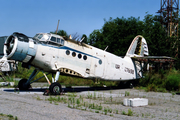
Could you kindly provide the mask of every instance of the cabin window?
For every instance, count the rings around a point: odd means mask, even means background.
[[[56,45],[64,45],[64,40],[59,38],[57,38],[52,36],[50,40],[50,44],[58,46]]]
[[[87,56],[85,54],[83,57],[84,60],[87,60]]]
[[[61,39],[61,44],[64,45],[64,41],[65,40]]]
[[[60,45],[64,45],[64,40],[59,38],[57,38],[57,43],[62,44]]]
[[[60,38],[57,38],[57,43],[60,43]]]
[[[56,42],[56,38],[52,36],[51,39],[51,41]]]
[[[66,50],[66,54],[69,55],[70,53],[70,51],[68,50]]]
[[[78,58],[81,59],[82,57],[82,55],[80,54],[78,54]]]
[[[74,52],[72,52],[72,56],[75,57],[76,55],[76,53]]]

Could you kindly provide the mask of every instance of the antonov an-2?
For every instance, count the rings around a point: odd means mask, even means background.
[[[7,58],[21,62],[23,67],[29,68],[29,67],[34,65],[35,69],[32,73],[28,79],[21,79],[18,84],[19,90],[26,90],[30,88],[30,84],[42,78],[43,76],[33,81],[33,78],[37,75],[39,71],[42,71],[49,84],[49,89],[51,93],[56,94],[60,93],[62,90],[61,85],[57,82],[60,75],[70,75],[84,78],[105,80],[118,81],[126,81],[131,80],[138,79],[142,77],[142,63],[134,60],[133,61],[132,57],[141,57],[148,56],[148,47],[146,41],[143,37],[139,35],[135,37],[130,46],[126,54],[123,58],[110,53],[104,50],[99,49],[84,43],[82,41],[78,42],[69,38],[64,38],[58,35],[49,33],[38,33],[32,38],[20,33],[15,32],[7,38],[5,42],[4,49],[4,53]],[[52,75],[52,83],[50,82],[45,73],[45,72],[55,74],[54,79]]]

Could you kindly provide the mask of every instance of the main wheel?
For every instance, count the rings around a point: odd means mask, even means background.
[[[55,95],[57,95],[61,93],[62,91],[61,85],[57,82],[53,83],[52,83],[49,88],[50,92]]]
[[[27,81],[27,79],[21,79],[18,84],[19,91],[20,90],[27,90],[31,87],[30,84],[25,84]]]

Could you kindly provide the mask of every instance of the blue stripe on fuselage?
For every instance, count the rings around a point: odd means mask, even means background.
[[[50,47],[59,49],[70,50],[74,52],[80,53],[88,56],[91,57],[95,58],[100,60],[100,58],[94,56],[80,51],[74,49],[66,46],[59,46],[61,47],[47,45],[45,44],[41,44],[41,45]]]

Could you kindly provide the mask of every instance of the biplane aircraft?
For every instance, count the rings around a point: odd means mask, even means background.
[[[27,90],[30,88],[30,84],[44,77],[46,78],[50,86],[49,87],[50,92],[54,94],[60,93],[62,90],[61,85],[57,82],[60,75],[69,75],[74,76],[91,79],[96,79],[114,81],[128,81],[138,79],[143,77],[142,69],[144,65],[140,62],[132,58],[144,57],[149,55],[148,50],[147,42],[143,37],[139,35],[134,38],[125,56],[124,57],[120,57],[110,53],[105,50],[102,50],[87,44],[83,43],[82,40],[78,42],[72,39],[63,37],[55,34],[47,33],[39,33],[32,37],[28,37],[24,34],[15,32],[6,39],[4,46],[4,53],[7,58],[13,60],[21,62],[23,67],[28,68],[32,66],[36,67],[28,79],[23,78],[19,81],[18,86],[20,90]],[[40,71],[43,72],[43,76],[35,80],[33,79]],[[48,78],[46,73],[52,73],[52,82],[50,82]]]

